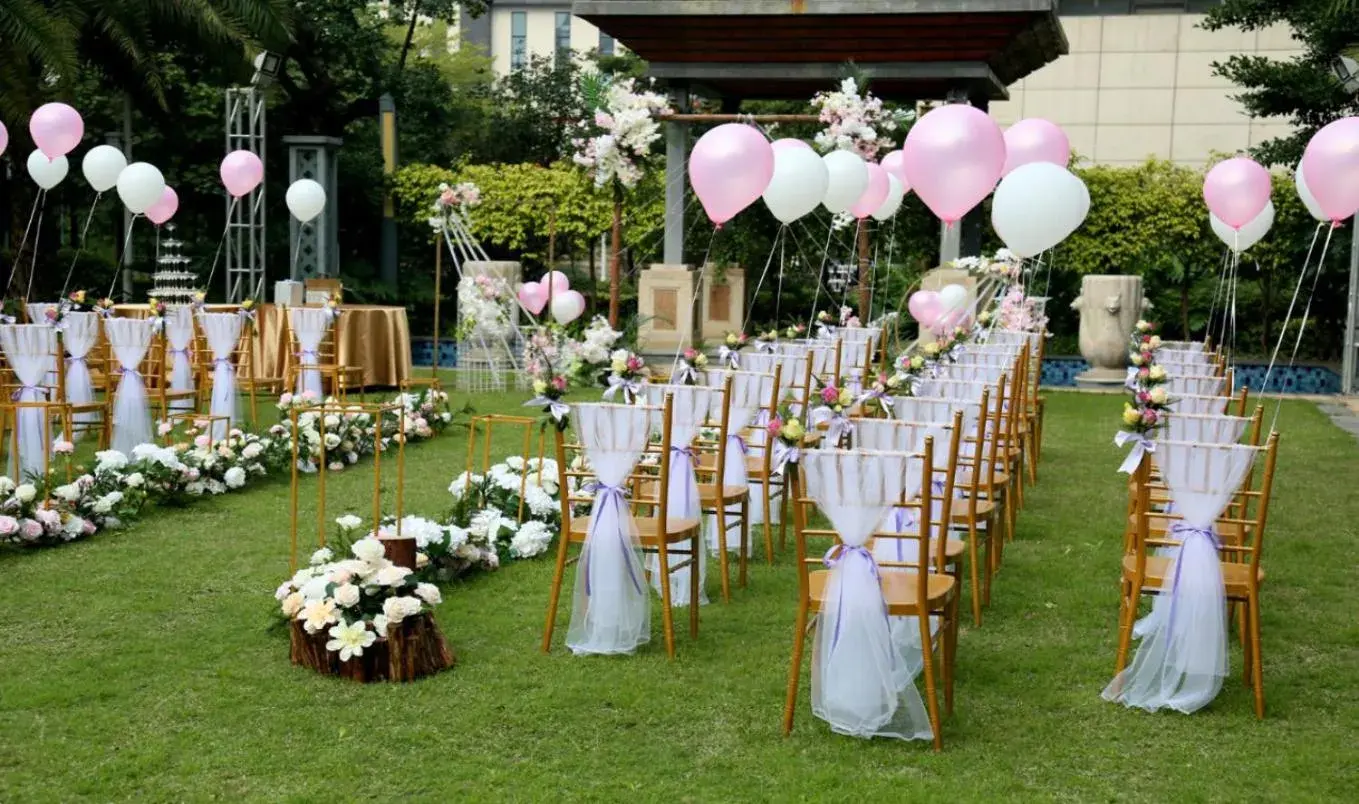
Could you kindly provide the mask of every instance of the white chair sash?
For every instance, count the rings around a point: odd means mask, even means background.
[[[156,324],[150,319],[139,319],[110,317],[103,322],[114,357],[119,363],[121,374],[112,411],[112,449],[129,455],[134,447],[154,440],[144,379],[140,372],[140,366],[150,346]]]
[[[48,390],[42,384],[55,365],[56,345],[56,329],[46,324],[0,325],[0,346],[4,351],[21,387],[12,396],[13,401],[34,403],[48,400]],[[44,411],[40,408],[21,408],[16,419],[14,441],[5,447],[10,450],[10,472],[17,481],[31,473],[40,475],[44,473],[51,434],[46,431]],[[19,448],[13,449],[16,441]]]
[[[233,361],[233,354],[240,339],[243,326],[243,318],[235,312],[219,313],[200,313],[200,320],[213,360],[212,384],[210,408],[210,415],[214,417],[226,417],[228,423],[213,422],[213,441],[225,438],[231,425],[238,421],[236,367]]]
[[[97,343],[102,317],[95,312],[68,312],[63,317],[60,327],[65,351],[67,355],[65,370],[65,390],[67,402],[74,405],[88,404],[95,400],[93,383],[88,364],[88,354]],[[88,425],[98,420],[99,414],[93,411],[77,413],[74,418],[76,436],[83,435],[84,425]]]
[[[322,377],[319,370],[312,368],[319,364],[319,347],[331,325],[333,318],[329,311],[323,308],[294,307],[289,309],[290,324],[298,345],[298,361],[299,369],[295,392],[301,394],[309,392],[318,400],[322,399],[323,389]]]
[[[597,480],[589,523],[577,568],[572,613],[565,644],[577,655],[630,653],[650,639],[649,595],[646,589],[639,540],[625,495],[626,479],[644,452],[649,438],[651,411],[637,406],[598,404],[573,405],[572,421]]]
[[[814,637],[811,665],[812,711],[836,732],[859,737],[886,736],[904,739],[931,739],[929,719],[910,672],[910,663],[893,638],[880,582],[879,566],[865,544],[906,489],[909,462],[920,460],[903,454],[826,451],[808,451],[801,460],[808,493],[835,527],[843,543],[828,554],[829,575]]]
[[[192,310],[189,306],[178,305],[167,309],[165,332],[169,347],[170,369],[170,389],[174,391],[191,391],[195,389],[193,368],[190,349],[195,332]],[[194,408],[194,400],[187,398],[173,400],[171,404],[172,411],[188,411]]]
[[[672,519],[687,519],[700,520],[702,507],[698,493],[696,473],[696,457],[692,445],[700,427],[722,394],[707,386],[650,384],[644,390],[649,405],[662,406],[667,393],[672,396],[671,444],[668,457],[668,517]],[[689,606],[689,574],[691,566],[670,574],[670,593],[672,607]],[[705,590],[706,575],[705,550],[695,557],[699,567],[700,606],[708,602]],[[659,593],[661,580],[659,558],[651,555],[648,560],[653,586]],[[685,546],[682,553],[671,549],[669,560],[673,564],[688,559],[688,550]],[[654,423],[655,431],[661,430],[662,423],[657,419]]]
[[[1224,510],[1252,464],[1257,449],[1239,445],[1212,445],[1165,441],[1158,444],[1157,459],[1175,510],[1184,520],[1171,522],[1170,536],[1183,542],[1171,557],[1164,580],[1170,587],[1155,597],[1148,626],[1131,664],[1102,691],[1104,699],[1151,711],[1167,708],[1189,714],[1209,704],[1219,691],[1228,669],[1226,599],[1214,522]]]

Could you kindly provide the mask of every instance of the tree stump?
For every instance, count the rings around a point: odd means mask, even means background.
[[[403,620],[400,624],[390,626],[387,638],[379,638],[360,655],[341,663],[338,653],[326,650],[327,632],[308,634],[299,621],[290,622],[290,659],[293,664],[310,668],[322,674],[333,675],[364,683],[380,681],[410,681],[439,672],[455,664],[455,657],[432,616],[427,613]]]

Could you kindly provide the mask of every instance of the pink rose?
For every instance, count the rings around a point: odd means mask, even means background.
[[[14,518],[10,516],[0,516],[0,536],[10,536],[19,531],[19,522]]]
[[[71,441],[59,440],[54,443],[52,449],[55,454],[62,455],[68,455],[73,453],[75,448],[74,444]]]
[[[205,449],[209,447],[211,443],[211,438],[205,434],[196,437],[194,440],[194,445],[201,449]]]
[[[827,386],[821,390],[821,395],[823,402],[829,404],[837,402],[839,397],[839,391],[832,386]]]
[[[35,520],[31,519],[26,519],[22,521],[21,532],[23,538],[29,541],[34,541],[42,535],[44,530],[42,524]]]
[[[93,521],[87,519],[82,522],[82,532],[86,535],[92,535],[96,532],[96,527]]]

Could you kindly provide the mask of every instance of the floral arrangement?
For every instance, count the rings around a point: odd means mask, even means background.
[[[776,326],[767,331],[757,335],[753,345],[758,352],[771,353],[777,351],[777,344],[781,336],[781,332]]]
[[[975,276],[995,276],[1012,284],[1019,281],[1022,275],[1023,260],[1005,248],[999,248],[990,258],[984,255],[961,257],[949,263],[949,267],[966,271]]]
[[[740,368],[739,361],[739,352],[751,343],[745,332],[729,332],[725,335],[723,343],[719,350],[719,362],[726,364],[729,368],[736,370]]]
[[[818,312],[815,317],[815,321],[817,326],[817,336],[820,338],[827,338],[832,336],[835,330],[839,325],[839,318],[828,311],[823,310]]]
[[[704,353],[691,347],[686,349],[681,353],[678,364],[673,376],[673,381],[679,384],[688,385],[697,385],[701,381],[700,373],[706,369],[708,364],[708,358]]]
[[[1000,328],[1009,331],[1036,333],[1046,333],[1048,318],[1038,313],[1034,300],[1026,296],[1022,285],[1013,285],[1000,302],[997,312],[997,322]]]
[[[113,299],[105,297],[96,299],[91,293],[83,289],[71,292],[59,305],[61,317],[70,312],[96,312],[106,317],[112,314],[114,306]]]
[[[556,375],[549,380],[537,379],[533,380],[532,387],[535,397],[524,403],[524,407],[532,407],[541,406],[545,414],[559,431],[564,431],[568,425],[569,406],[561,401],[566,395],[569,385],[567,379],[561,375]]]
[[[894,405],[895,398],[902,391],[904,379],[898,374],[891,374],[879,373],[874,382],[855,402],[863,407],[865,411],[872,411],[881,410],[886,417],[891,418]]]
[[[623,399],[626,404],[634,404],[641,391],[641,387],[648,379],[644,358],[625,349],[617,349],[610,355],[610,371],[606,376],[605,384],[607,385],[602,398],[611,400],[621,388],[623,395]]]
[[[247,326],[255,323],[257,319],[258,304],[256,300],[252,298],[247,298],[242,300],[237,311]],[[335,300],[336,313],[331,315],[332,321],[335,314],[338,314],[338,296],[332,296],[332,300]],[[330,301],[328,300],[326,309],[330,310]]]
[[[785,328],[784,333],[784,337],[791,340],[801,338],[805,335],[807,328],[805,324],[794,324]]]
[[[874,160],[880,152],[891,149],[892,141],[888,135],[899,127],[895,115],[885,109],[882,101],[861,87],[854,77],[844,79],[835,91],[817,93],[810,102],[818,111],[820,121],[827,126],[815,136],[815,143],[821,151],[847,150],[854,151],[866,160]]]
[[[1155,361],[1155,351],[1160,345],[1160,338],[1156,334],[1157,325],[1139,319],[1130,338],[1129,371],[1126,383],[1132,398],[1125,402],[1121,420],[1121,431],[1115,435],[1115,445],[1122,447],[1131,442],[1134,446],[1120,468],[1120,472],[1129,473],[1135,471],[1144,454],[1156,448],[1150,434],[1163,425],[1171,400],[1164,386],[1167,380],[1166,370]]]
[[[167,306],[161,301],[155,297],[148,298],[149,318],[152,322],[152,326],[153,332],[159,333],[163,331],[165,324],[165,318],[167,310]]]
[[[538,327],[529,335],[525,348],[525,363],[527,376],[538,379],[560,375],[579,385],[606,384],[610,370],[611,356],[615,346],[622,337],[622,333],[611,328],[604,316],[595,316],[578,338],[571,337],[566,328],[551,324]]]
[[[418,392],[398,394],[391,402],[405,411],[390,409],[382,411],[380,425],[373,422],[373,415],[357,405],[345,406],[332,396],[319,403],[311,393],[283,394],[276,405],[283,422],[272,427],[270,433],[283,444],[290,456],[292,448],[291,415],[297,409],[298,445],[298,460],[304,471],[315,471],[319,459],[326,458],[328,471],[341,471],[357,462],[361,457],[389,447],[389,443],[411,443],[430,439],[442,432],[453,420],[446,392],[431,387]]]
[[[852,433],[853,426],[848,417],[849,410],[854,401],[853,393],[847,388],[827,383],[816,394],[822,404],[811,411],[812,420],[816,425],[826,424],[828,444],[833,447],[839,445],[843,437]]]
[[[931,364],[919,350],[905,352],[899,356],[894,363],[896,371],[895,377],[898,382],[899,396],[915,396],[915,388],[924,374],[932,368]]]
[[[591,119],[582,125],[578,135],[572,139],[573,161],[587,170],[598,188],[614,183],[621,188],[632,189],[644,176],[643,165],[652,154],[653,145],[662,137],[656,116],[669,113],[670,107],[665,97],[658,93],[638,90],[634,79],[628,78],[608,83]]]
[[[508,284],[502,279],[485,275],[465,276],[459,281],[457,290],[459,321],[454,335],[458,341],[466,341],[474,335],[495,340],[502,340],[513,334],[513,324],[510,314],[509,300],[511,296]]]
[[[433,230],[441,233],[450,228],[450,218],[456,216],[461,220],[451,228],[466,228],[470,222],[468,216],[470,210],[480,205],[482,200],[480,188],[473,182],[462,182],[455,185],[444,183],[438,184],[438,193],[431,205],[434,214],[427,221]]]
[[[784,472],[788,465],[796,465],[800,457],[800,451],[805,446],[808,434],[800,418],[794,414],[789,406],[783,405],[765,426],[774,451],[772,462],[775,472]]]

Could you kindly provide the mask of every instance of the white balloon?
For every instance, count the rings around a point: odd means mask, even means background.
[[[938,297],[944,312],[950,312],[961,308],[967,303],[968,295],[966,288],[958,284],[950,284],[945,286],[938,291]]]
[[[784,224],[792,223],[815,209],[825,196],[829,182],[829,173],[823,160],[809,148],[790,148],[775,149],[775,165],[773,177],[762,196],[765,204],[773,215]]]
[[[129,165],[120,172],[116,184],[118,194],[127,209],[135,214],[142,214],[160,199],[166,186],[162,173],[154,166],[144,162],[137,162]]]
[[[1242,226],[1240,230],[1234,230],[1210,211],[1210,225],[1215,234],[1233,251],[1238,254],[1247,250],[1260,241],[1272,226],[1275,216],[1275,210],[1271,200],[1253,220]]]
[[[87,181],[96,192],[101,193],[106,192],[114,187],[119,176],[128,163],[122,152],[111,145],[99,145],[87,152],[82,161],[82,171]]]
[[[1329,222],[1329,218],[1324,212],[1308,187],[1304,176],[1302,164],[1300,160],[1295,172],[1295,185],[1299,196],[1310,214],[1317,220],[1321,222]]]
[[[51,190],[63,181],[69,171],[69,163],[64,155],[51,160],[40,150],[34,150],[29,156],[27,162],[27,169],[30,176],[39,187],[44,190]]]
[[[309,179],[300,179],[293,183],[286,192],[285,199],[287,206],[294,216],[302,223],[306,223],[317,217],[324,209],[326,202],[326,194],[323,187],[316,181]]]
[[[585,308],[585,299],[579,292],[569,290],[563,293],[553,295],[550,309],[551,315],[560,325],[566,325],[580,317],[583,313]]]
[[[888,173],[889,194],[882,204],[872,215],[878,221],[888,220],[896,214],[904,200],[905,194],[905,187],[896,176]]]
[[[1002,179],[994,194],[992,209],[993,227],[1009,250],[1021,257],[1031,258],[1055,246],[1076,230],[1086,218],[1090,205],[1089,193],[1083,182],[1063,167],[1048,162],[1036,162],[1020,166]]]
[[[861,197],[869,182],[869,172],[866,164],[858,154],[850,151],[836,150],[822,157],[829,176],[829,182],[822,204],[829,211],[833,213],[845,212]]]

